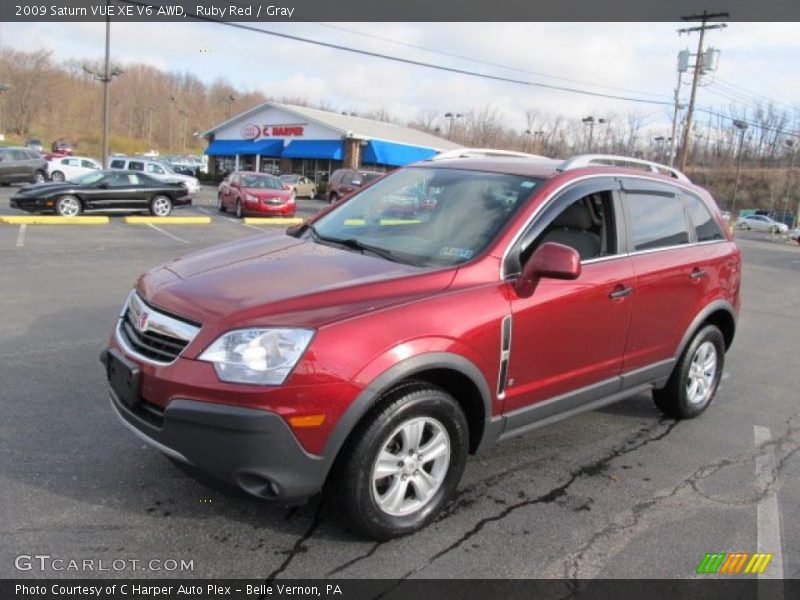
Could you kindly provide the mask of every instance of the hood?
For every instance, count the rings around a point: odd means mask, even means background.
[[[277,198],[288,199],[291,194],[291,190],[278,189],[269,189],[253,187],[242,187],[241,190],[260,199],[267,198]]]
[[[202,324],[213,324],[221,329],[249,325],[275,325],[317,327],[322,324],[438,292],[449,287],[455,273],[454,269],[422,269],[355,252],[282,235],[278,236],[256,236],[193,253],[146,274],[137,283],[137,288],[146,301],[160,308]]]
[[[80,186],[76,184],[66,181],[64,182],[46,182],[34,184],[29,184],[22,187],[17,191],[17,195],[38,195],[73,190]]]

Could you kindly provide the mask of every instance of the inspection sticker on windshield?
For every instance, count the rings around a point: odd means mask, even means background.
[[[439,254],[442,256],[455,257],[465,259],[471,258],[474,254],[474,250],[462,248],[450,247],[445,247],[440,250]]]

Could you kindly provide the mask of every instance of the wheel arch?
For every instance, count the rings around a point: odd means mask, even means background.
[[[482,449],[494,439],[489,430],[497,421],[492,418],[492,400],[490,388],[478,367],[462,356],[446,352],[434,352],[411,357],[394,365],[379,375],[362,391],[340,419],[330,436],[322,452],[330,469],[353,432],[363,420],[385,395],[403,385],[413,382],[429,383],[443,389],[452,395],[461,406],[467,418],[470,436],[470,452],[474,453]]]
[[[674,358],[679,359],[687,346],[698,330],[703,326],[707,324],[712,324],[718,327],[722,333],[724,338],[726,351],[731,347],[735,335],[736,323],[736,312],[733,306],[727,300],[719,299],[710,303],[701,311],[696,316],[682,337]]]

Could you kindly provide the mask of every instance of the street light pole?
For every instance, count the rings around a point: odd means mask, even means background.
[[[2,97],[3,93],[11,89],[11,85],[0,83],[0,134],[4,133],[2,122]]]
[[[593,134],[595,123],[600,124],[605,124],[606,120],[602,118],[595,120],[594,116],[590,115],[582,119],[582,122],[589,125],[589,133],[588,146],[587,150],[590,154],[592,152],[593,138]]]
[[[734,219],[736,218],[735,208],[737,197],[740,174],[743,152],[743,145],[745,132],[748,126],[747,123],[740,120],[734,120],[733,125],[740,130],[740,137],[738,157],[737,166],[731,210],[731,218]]]
[[[794,140],[789,139],[785,141],[786,145],[791,149],[791,153],[789,169],[787,177],[784,199],[784,206],[783,217],[785,219],[788,208],[790,189],[796,149]],[[798,221],[800,221],[800,207],[798,210]]]
[[[109,129],[109,113],[110,105],[109,84],[111,79],[110,60],[110,25],[109,0],[106,0],[106,19],[105,42],[105,48],[104,71],[102,80],[103,86],[103,120],[102,143],[102,163],[104,168],[108,168],[109,143],[108,139]]]
[[[463,115],[459,113],[455,113],[447,112],[444,116],[448,121],[448,126],[447,139],[450,140],[452,135],[452,130],[454,121],[462,117]]]

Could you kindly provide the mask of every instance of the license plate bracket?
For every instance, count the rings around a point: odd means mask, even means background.
[[[137,407],[141,403],[140,386],[140,381],[141,377],[140,370],[135,364],[127,359],[114,349],[109,349],[107,357],[107,376],[110,386],[117,396],[121,403],[132,409]]]

